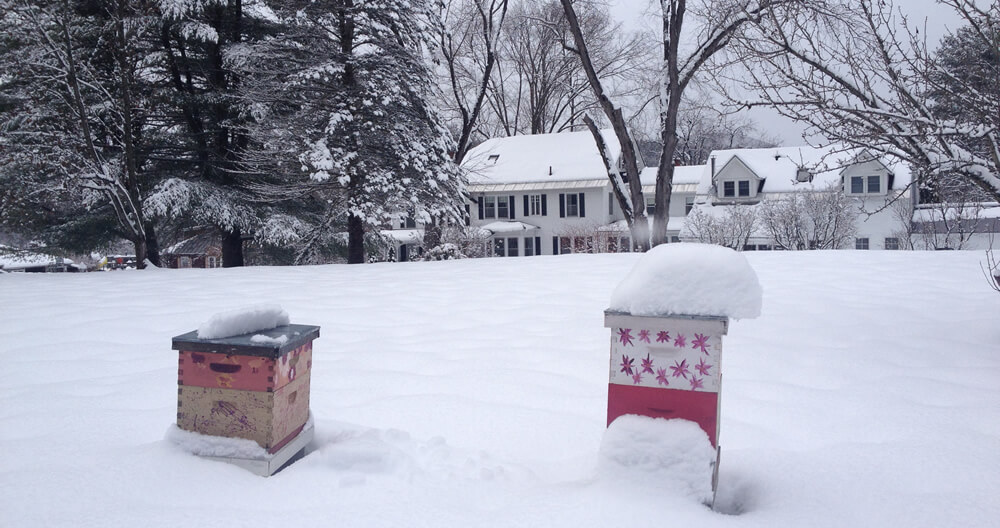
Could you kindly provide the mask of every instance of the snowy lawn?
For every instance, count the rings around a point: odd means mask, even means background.
[[[638,259],[635,255],[589,255],[372,265],[0,276],[0,526],[138,526],[533,527],[716,526],[739,527],[997,527],[1000,511],[1000,296],[986,287],[976,252],[859,252],[747,253],[765,292],[761,318],[732,322],[724,347],[719,510],[714,512],[648,475],[609,470],[599,457],[605,422],[609,335],[602,314],[616,285]],[[171,337],[197,328],[214,313],[255,304],[281,305],[296,323],[322,325],[321,337],[315,342],[311,405],[317,436],[306,457],[270,479],[191,456],[164,439],[176,413],[177,352],[171,349]]]

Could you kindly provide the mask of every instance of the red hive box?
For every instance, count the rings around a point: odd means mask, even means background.
[[[250,334],[218,339],[198,339],[196,331],[174,337],[172,348],[179,351],[177,425],[182,429],[208,435],[254,440],[270,453],[275,453],[298,435],[308,421],[312,343],[319,335],[319,326],[289,325]]]
[[[713,447],[718,448],[719,422],[719,393],[721,385],[721,367],[722,337],[727,332],[728,317],[678,316],[644,317],[614,312],[605,312],[605,326],[612,329],[610,371],[608,395],[608,425],[624,413],[663,418],[679,418],[697,422],[706,433]]]

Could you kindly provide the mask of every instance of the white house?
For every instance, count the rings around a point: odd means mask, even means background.
[[[698,182],[694,210],[716,218],[731,217],[735,208],[754,208],[759,211],[761,205],[768,201],[792,197],[797,192],[841,192],[850,199],[855,229],[853,244],[846,246],[858,249],[900,249],[909,219],[899,214],[893,204],[898,200],[907,205],[912,199],[909,189],[911,178],[909,169],[905,164],[883,160],[863,151],[836,146],[820,147],[802,146],[714,151]],[[758,220],[742,249],[777,249],[774,235]],[[682,236],[684,240],[698,239],[693,231],[694,221],[690,218]]]
[[[603,162],[590,131],[516,136],[490,139],[470,150],[462,165],[469,177],[468,192],[472,201],[468,208],[471,225],[480,228],[487,238],[491,253],[496,256],[527,256],[560,254],[578,252],[605,252],[628,251],[631,246],[630,236],[621,210],[613,194]],[[699,167],[676,167],[668,234],[678,237],[687,208],[693,204],[696,184],[703,169]],[[641,166],[640,178],[650,213],[656,169]],[[615,166],[623,174],[620,158],[620,145],[611,130],[601,132]]]

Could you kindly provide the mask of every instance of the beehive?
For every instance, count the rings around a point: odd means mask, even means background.
[[[287,325],[268,330],[239,336],[216,339],[199,339],[194,331],[173,338],[173,349],[179,351],[178,370],[178,399],[177,426],[182,429],[208,435],[252,440],[273,454],[297,436],[306,424],[309,415],[310,377],[312,362],[312,341],[319,336],[319,326]]]

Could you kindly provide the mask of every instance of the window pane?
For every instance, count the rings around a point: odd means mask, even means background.
[[[726,197],[735,197],[735,182],[729,181],[724,182],[724,191],[723,195]]]
[[[578,216],[578,194],[566,194],[566,216]]]
[[[694,197],[686,197],[685,200],[685,215],[689,214],[693,207],[694,203]]]
[[[856,249],[861,250],[869,250],[869,238],[857,238],[856,241]]]
[[[885,238],[885,250],[899,250],[899,238]]]
[[[496,196],[486,196],[484,202],[484,218],[496,218]]]
[[[505,248],[505,242],[503,238],[499,238],[494,240],[495,248],[494,254],[497,256],[505,256],[506,253]]]
[[[739,197],[746,197],[750,196],[750,182],[746,180],[741,180],[743,181],[739,181]]]
[[[861,176],[851,177],[851,194],[864,194],[864,180]]]
[[[499,197],[497,200],[497,218],[509,218],[508,209],[508,197]]]
[[[867,193],[877,193],[881,192],[880,185],[880,176],[868,176],[868,186]]]
[[[533,239],[527,236],[524,240],[524,256],[534,256],[534,248]]]
[[[530,195],[530,214],[534,216],[535,215],[541,215],[541,195]]]
[[[519,240],[518,238],[507,238],[508,250],[508,256],[518,256],[518,252]]]

